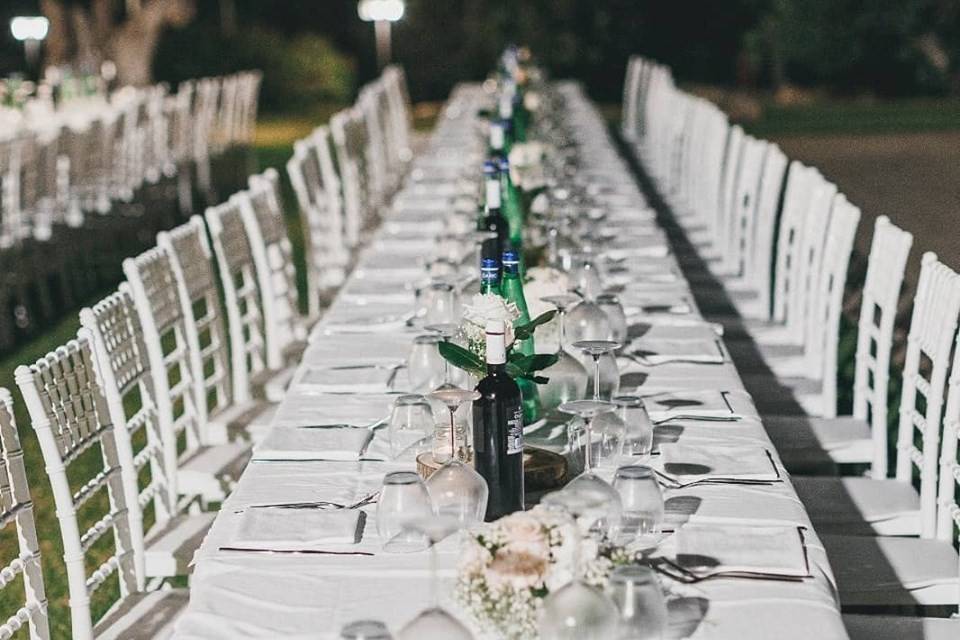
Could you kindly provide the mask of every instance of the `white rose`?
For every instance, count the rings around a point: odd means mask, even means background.
[[[515,304],[507,301],[495,294],[476,294],[471,298],[470,303],[463,306],[463,313],[464,319],[468,325],[465,329],[469,338],[474,339],[485,337],[485,328],[488,321],[495,320],[503,321],[506,327],[505,340],[508,346],[514,341],[513,324],[520,314]]]

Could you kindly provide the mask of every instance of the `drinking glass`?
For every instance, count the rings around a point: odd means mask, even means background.
[[[579,301],[579,297],[573,294],[562,294],[542,297],[541,300],[557,307],[559,316],[559,338],[558,361],[544,371],[544,375],[548,378],[548,382],[540,387],[540,397],[544,409],[549,411],[568,401],[581,398],[584,394],[587,386],[588,375],[586,370],[577,358],[570,354],[566,348],[565,325],[565,317],[568,309]]]
[[[448,321],[447,323],[429,324],[424,327],[427,331],[435,333],[443,342],[450,342],[457,334],[459,330],[459,325]],[[458,368],[452,368],[447,360],[440,355],[443,365],[443,382],[444,386],[456,386],[466,376],[466,372]],[[439,354],[439,344],[438,346],[438,356]]]
[[[402,628],[398,635],[398,640],[473,640],[473,636],[467,628],[439,605],[439,589],[435,545],[462,527],[455,517],[439,515],[432,517],[424,517],[411,520],[407,523],[407,530],[428,540],[430,544],[431,594],[432,605],[420,613]]]
[[[430,334],[416,336],[407,359],[407,373],[411,391],[422,392],[434,389],[445,380],[446,366],[446,361],[439,353],[438,346],[442,339],[439,335]]]
[[[591,300],[595,300],[602,290],[602,286],[597,268],[594,262],[592,253],[582,252],[574,256],[573,267],[570,271],[569,276],[570,287],[577,291],[586,299]]]
[[[585,487],[573,487],[569,485],[564,490],[544,496],[543,504],[549,509],[565,513],[573,520],[572,534],[577,537],[574,542],[573,579],[565,585],[550,592],[544,600],[539,620],[539,637],[544,640],[607,640],[614,637],[618,622],[618,609],[609,597],[586,582],[580,572],[581,539],[578,521],[602,508],[603,497]]]
[[[599,307],[606,315],[610,323],[611,330],[610,331],[609,339],[616,342],[624,343],[628,334],[628,325],[626,315],[618,297],[614,294],[608,293],[604,293],[596,297],[596,302]]]
[[[662,493],[655,474],[650,467],[639,465],[631,465],[618,468],[614,477],[613,486],[620,496],[622,507],[622,513],[620,523],[620,536],[630,540],[645,536],[656,536],[661,532],[664,516],[664,503]]]
[[[429,403],[423,395],[413,394],[406,394],[398,397],[395,401],[388,421],[388,433],[390,440],[391,455],[395,458],[412,447],[416,446],[418,452],[427,448],[435,426],[434,417]]]
[[[607,592],[619,609],[619,613],[616,634],[610,637],[616,640],[662,640],[668,621],[668,614],[662,590],[652,569],[643,566],[629,565],[619,567],[613,571],[609,579]]]
[[[613,397],[612,402],[618,406],[616,413],[625,424],[625,435],[620,455],[626,458],[632,458],[634,462],[646,462],[650,457],[653,445],[654,427],[642,399],[638,396],[624,395]]]
[[[578,416],[584,421],[585,446],[583,450],[584,464],[584,471],[570,482],[566,487],[589,493],[603,501],[603,514],[596,521],[596,533],[602,537],[612,531],[616,531],[620,521],[621,500],[619,495],[612,485],[598,475],[595,470],[592,422],[599,415],[616,410],[614,405],[608,402],[591,400],[576,400],[559,406],[560,411]]]
[[[385,474],[377,506],[377,531],[383,543],[384,550],[388,552],[405,553],[420,551],[427,547],[427,540],[421,535],[407,529],[406,524],[413,519],[425,517],[433,517],[434,512],[430,496],[424,483],[417,473],[409,471],[397,471]]]
[[[426,484],[437,513],[447,517],[453,517],[461,527],[468,527],[483,521],[489,495],[489,489],[485,479],[468,464],[469,452],[465,445],[458,446],[456,435],[455,416],[458,408],[466,402],[475,400],[481,396],[477,391],[458,389],[446,389],[430,394],[447,406],[450,417],[451,450],[455,454],[439,468],[431,474]]]
[[[593,400],[599,400],[603,397],[610,398],[619,390],[620,377],[619,372],[613,352],[621,347],[620,343],[608,340],[581,340],[572,345],[593,359],[594,369],[591,376]],[[603,358],[603,366],[600,365]]]
[[[458,322],[459,316],[458,301],[454,285],[445,281],[436,281],[427,286],[424,292],[423,308],[425,309],[424,325],[432,325]]]
[[[392,640],[392,636],[384,623],[377,620],[359,620],[348,623],[341,628],[340,636],[341,640]]]

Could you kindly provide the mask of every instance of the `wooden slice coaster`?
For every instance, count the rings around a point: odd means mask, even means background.
[[[524,449],[524,480],[526,489],[542,491],[559,488],[566,482],[567,466],[567,461],[562,455],[543,449],[526,445]],[[425,452],[417,456],[417,471],[425,480],[437,469],[443,465],[435,460],[431,452]]]

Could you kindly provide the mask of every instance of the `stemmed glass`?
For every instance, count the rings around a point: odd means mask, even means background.
[[[467,463],[469,453],[467,445],[457,446],[455,415],[458,409],[463,403],[475,400],[480,397],[479,392],[457,388],[434,391],[431,395],[447,407],[450,417],[450,434],[451,458],[431,474],[426,483],[436,510],[439,515],[452,517],[462,526],[469,526],[483,521],[489,495],[489,489],[484,478]]]
[[[448,380],[448,372],[446,368],[446,360],[439,354],[438,345],[442,339],[440,335],[430,334],[415,336],[407,361],[407,376],[411,391],[422,392],[432,388],[436,382],[442,368],[445,381]]]
[[[461,528],[461,524],[455,517],[442,515],[412,519],[406,523],[407,529],[425,537],[430,541],[431,597],[431,606],[421,612],[401,629],[398,635],[398,640],[473,640],[473,636],[467,628],[439,605],[439,588],[437,572],[436,544]]]
[[[610,321],[606,314],[593,300],[584,299],[570,310],[566,318],[567,328],[573,341],[592,340],[605,340],[610,338],[612,328]]]
[[[618,609],[611,599],[587,583],[580,573],[581,540],[578,519],[585,517],[590,517],[603,507],[604,497],[584,486],[576,487],[570,484],[564,490],[544,496],[543,504],[549,509],[564,512],[573,520],[574,549],[573,568],[574,577],[569,583],[551,592],[544,600],[539,623],[539,635],[545,640],[606,640],[613,637],[618,625]]]
[[[435,281],[426,288],[426,298],[424,302],[425,314],[424,324],[432,324],[452,323],[457,321],[458,317],[456,288],[452,283],[441,281]]]
[[[593,388],[593,400],[601,400],[601,391],[607,397],[613,396],[619,388],[619,372],[616,368],[616,360],[613,360],[614,375],[605,385],[607,389],[601,389],[601,357],[618,349],[622,346],[620,343],[609,340],[583,340],[575,342],[573,346],[579,349],[592,358],[594,363]]]
[[[452,322],[446,322],[442,323],[425,325],[424,329],[436,334],[440,338],[442,342],[448,342],[457,335],[459,329],[458,325]],[[455,386],[452,379],[451,370],[449,362],[441,355],[444,365],[444,381],[440,388],[451,388]]]
[[[614,411],[616,407],[614,404],[600,400],[576,400],[559,406],[560,411],[578,416],[584,421],[585,442],[584,459],[584,471],[570,482],[566,487],[588,492],[595,496],[602,496],[604,501],[604,516],[597,521],[598,533],[603,535],[618,528],[622,508],[620,495],[611,485],[594,471],[592,432],[592,423],[597,416]]]
[[[561,294],[542,297],[542,301],[553,305],[558,309],[559,319],[558,361],[545,371],[549,381],[541,388],[540,396],[545,409],[554,409],[563,403],[581,397],[585,391],[588,377],[587,371],[579,360],[573,356],[566,350],[565,329],[565,316],[570,307],[578,303],[580,298],[573,294]]]

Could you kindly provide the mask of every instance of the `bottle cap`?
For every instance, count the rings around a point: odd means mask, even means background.
[[[499,171],[499,166],[497,162],[490,160],[484,161],[483,170],[484,175],[489,176],[496,175]]]
[[[506,267],[515,266],[519,266],[519,261],[517,252],[514,249],[504,250],[502,257],[502,264]]]

